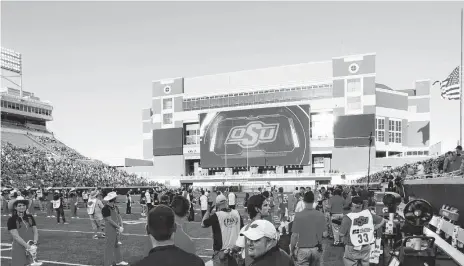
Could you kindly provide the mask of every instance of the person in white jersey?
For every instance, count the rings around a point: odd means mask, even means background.
[[[230,210],[231,209],[235,209],[236,205],[236,196],[234,192],[230,191],[228,195],[228,201]]]
[[[343,260],[345,266],[354,266],[356,265],[369,266],[369,262],[371,246],[370,246],[375,240],[374,235],[374,231],[381,227],[385,224],[386,220],[379,216],[371,213],[371,211],[367,209],[363,210],[363,200],[357,196],[352,198],[352,207],[351,212],[347,214],[343,217],[340,229],[340,235],[343,239],[345,246],[345,250]]]
[[[243,226],[243,222],[242,218],[237,210],[228,209],[228,203],[226,198],[223,194],[216,197],[216,206],[219,211],[210,210],[207,211],[202,221],[202,228],[212,227],[213,235],[213,256],[212,258],[214,266],[229,266],[236,265],[235,259],[230,254],[234,246],[239,235],[240,230]],[[212,211],[212,214],[209,213]],[[214,209],[213,205],[212,209]]]
[[[200,200],[199,198],[201,212],[202,218],[202,220],[204,216],[208,209],[208,197],[204,194],[206,194],[206,192],[202,190],[201,193]]]
[[[151,210],[152,206],[153,206],[152,203],[151,195],[149,189],[147,189],[145,193],[146,204],[147,208],[147,212]]]
[[[89,216],[92,227],[95,232],[95,234],[92,239],[95,239],[104,238],[105,236],[104,232],[105,228],[105,224],[103,220],[102,211],[102,210],[104,206],[101,200],[97,198],[98,192],[99,191],[93,191],[90,193],[90,197],[86,203],[87,207],[87,212]]]

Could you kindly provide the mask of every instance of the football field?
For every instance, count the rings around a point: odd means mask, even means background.
[[[38,260],[43,262],[43,265],[103,265],[104,245],[106,239],[93,239],[94,233],[91,227],[90,221],[85,209],[81,208],[78,211],[79,219],[70,219],[70,210],[65,210],[65,216],[69,225],[57,224],[56,218],[47,218],[45,213],[38,211],[35,218],[39,231]],[[140,204],[135,204],[132,208],[133,214],[125,215],[125,203],[118,204],[122,214],[124,225],[124,232],[121,238],[122,243],[121,248],[123,259],[131,264],[136,262],[148,254],[150,248],[148,236],[145,231],[145,219],[140,215],[141,209]],[[205,261],[210,261],[213,253],[212,248],[212,233],[211,228],[201,228],[200,222],[201,218],[199,210],[196,210],[195,221],[184,223],[184,230],[194,241],[198,255]],[[6,227],[7,217],[1,216],[1,261],[2,265],[10,265],[11,259],[11,247],[12,239]],[[327,240],[324,244],[323,261],[323,266],[343,266],[342,258],[343,248],[339,247],[332,247]],[[248,218],[244,213],[243,208],[239,208],[240,213],[244,216],[245,222]]]

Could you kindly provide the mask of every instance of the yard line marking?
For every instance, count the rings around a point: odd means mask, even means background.
[[[204,258],[211,258],[211,254],[210,256],[201,255],[198,255],[199,257]]]
[[[74,266],[91,266],[93,265],[77,264],[64,262],[50,261],[43,260],[39,260],[39,262],[43,262],[47,263],[63,265]],[[8,259],[11,260],[12,258],[10,257],[0,256],[0,258],[4,259]]]
[[[66,230],[50,229],[38,229],[38,231],[55,232],[63,232],[76,233],[95,234],[95,232],[77,231]],[[145,237],[148,235],[144,234],[140,234],[126,233],[121,234],[123,235],[134,236],[138,236]],[[193,238],[191,237],[192,240],[213,240],[210,238]],[[6,229],[6,227],[0,227],[2,229]]]
[[[10,248],[1,248],[0,251],[8,251],[12,250],[11,246]]]
[[[95,234],[95,232],[77,231],[65,230],[47,229],[38,229],[38,231],[55,232],[62,232],[77,233],[94,234]],[[148,235],[142,234],[138,234],[124,233],[121,235],[136,236],[146,236]],[[6,227],[1,227],[2,229],[6,229]]]
[[[0,246],[3,246],[12,247],[12,244],[10,243],[0,243]]]

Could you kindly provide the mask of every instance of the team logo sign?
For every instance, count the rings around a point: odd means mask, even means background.
[[[238,220],[236,218],[232,217],[228,218],[225,218],[223,221],[225,226],[227,227],[231,227],[237,224],[238,222]]]
[[[361,217],[356,218],[353,222],[353,224],[360,227],[368,223],[369,220],[368,217],[361,216]]]
[[[226,139],[225,144],[235,144],[243,148],[253,148],[263,143],[270,143],[275,141],[278,133],[279,128],[279,124],[276,123],[272,124],[266,124],[260,121],[254,121],[242,126],[237,126],[232,128],[229,133]]]

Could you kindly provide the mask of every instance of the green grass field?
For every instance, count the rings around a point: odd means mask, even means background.
[[[93,233],[88,216],[85,209],[79,209],[78,212],[79,219],[70,219],[70,210],[65,210],[65,215],[70,224],[66,225],[56,223],[56,218],[47,218],[45,213],[39,211],[36,220],[39,230],[39,241],[38,260],[44,262],[43,265],[69,265],[74,266],[99,265],[103,265],[104,239],[100,239],[96,240],[92,239]],[[140,214],[141,208],[139,204],[134,204],[132,210],[133,214],[129,215],[125,215],[125,203],[118,204],[123,217],[125,230],[121,239],[122,244],[121,248],[124,260],[130,263],[134,263],[145,256],[150,248],[148,238],[145,233],[145,222]],[[196,246],[197,254],[206,261],[210,261],[212,254],[212,234],[210,228],[206,229],[200,227],[200,214],[197,209],[194,222],[187,222],[184,226],[184,231],[191,236]],[[343,247],[332,247],[328,240],[324,240],[323,250],[322,266],[342,266]],[[10,265],[11,261],[10,255],[12,239],[6,228],[6,222],[9,217],[1,216],[1,261],[2,265]],[[244,212],[242,205],[239,200],[238,209],[247,221],[247,216]],[[437,265],[455,265],[453,264],[447,264],[437,263]],[[194,207],[198,209],[198,205]]]
[[[65,216],[70,224],[66,225],[56,223],[56,218],[47,218],[45,213],[39,211],[36,220],[39,230],[39,242],[38,259],[46,265],[103,265],[103,257],[104,239],[91,239],[94,235],[85,209],[81,208],[78,211],[79,219],[70,219],[70,210],[65,210]],[[148,238],[145,233],[145,222],[140,214],[141,208],[139,204],[134,204],[132,210],[133,214],[129,215],[125,215],[125,203],[118,204],[123,217],[125,230],[121,239],[122,244],[121,248],[124,260],[130,263],[134,263],[145,256],[150,248]],[[184,231],[189,234],[195,243],[198,255],[206,261],[210,261],[212,254],[212,234],[210,228],[205,229],[200,226],[201,215],[197,209],[194,222],[187,222],[184,226]],[[10,265],[11,247],[12,239],[6,228],[6,222],[9,217],[2,216],[1,219],[2,224],[1,229],[1,261],[2,265]],[[339,266],[343,265],[341,260],[342,252],[342,248],[335,248],[326,243],[324,254],[324,265],[331,266]],[[247,216],[244,212],[243,206],[238,209],[247,221]],[[238,206],[242,206],[239,201]],[[198,205],[194,207],[198,209]]]

